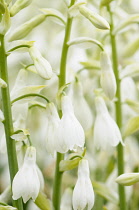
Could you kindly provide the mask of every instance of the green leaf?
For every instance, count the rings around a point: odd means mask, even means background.
[[[127,99],[125,102],[129,107],[130,105],[130,109],[131,107],[135,112],[139,113],[139,102]]]
[[[81,159],[82,158],[77,157],[77,158],[70,160],[62,160],[60,163],[59,168],[60,166],[60,171],[62,172],[74,169],[75,168],[78,166],[79,162]]]
[[[96,193],[104,198],[109,201],[115,204],[118,204],[118,194],[116,194],[116,191],[114,194],[110,187],[106,186],[107,185],[99,182],[93,182],[93,184],[92,182],[93,186],[95,193]]]
[[[124,138],[134,133],[139,130],[139,116],[135,117],[134,117],[130,119],[127,123],[123,134],[123,138]]]
[[[35,201],[35,204],[42,210],[52,210],[53,208],[52,209],[52,204],[50,200],[48,199],[44,193],[40,192],[39,193],[39,194]]]

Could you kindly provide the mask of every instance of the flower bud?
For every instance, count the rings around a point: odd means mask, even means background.
[[[35,67],[39,75],[43,78],[47,80],[51,79],[52,75],[53,74],[52,69],[48,61],[43,57],[42,56],[41,54],[36,47],[32,46],[34,47],[30,47],[29,49],[29,53],[31,57],[34,62]]]
[[[80,6],[79,9],[80,13],[84,16],[89,20],[91,21],[91,22],[96,28],[103,29],[103,30],[110,29],[110,27],[107,21],[102,17],[98,14],[92,11],[86,7],[84,6]]]
[[[58,146],[57,144],[58,150],[56,151],[63,153],[67,152],[68,150],[72,150],[77,148],[78,147],[83,147],[85,142],[85,136],[84,131],[81,125],[77,119],[76,118],[74,114],[73,106],[71,100],[68,96],[62,96],[61,100],[62,110],[62,116],[58,129]]]
[[[115,77],[111,64],[110,60],[106,52],[101,52],[101,56],[100,60],[101,66],[101,77],[100,82],[104,92],[109,99],[112,100],[114,97],[116,93],[116,81]]]
[[[75,113],[75,115],[81,124],[85,131],[91,128],[91,127],[93,123],[93,113],[92,113],[90,108],[87,102],[84,97],[83,93],[83,89],[81,83],[78,81],[74,83],[73,88],[73,92],[72,96],[74,109]],[[79,105],[80,103],[80,107]]]
[[[48,122],[46,132],[46,145],[47,151],[53,155],[54,155],[54,152],[57,151],[57,144],[60,142],[57,142],[57,131],[60,121],[60,119],[56,108],[54,104],[51,102],[52,103],[48,103],[46,107],[46,113],[48,120]]]
[[[5,35],[8,30],[9,30],[11,23],[10,18],[10,14],[7,6],[6,5],[5,3],[5,12],[2,16],[2,19],[0,23],[0,34]]]
[[[2,88],[6,88],[7,87],[7,83],[2,79],[0,77],[0,87]]]
[[[36,149],[33,147],[28,147],[27,151],[26,152],[23,165],[14,177],[12,185],[13,199],[16,200],[22,197],[25,204],[31,197],[34,201],[36,199],[39,193],[40,187],[40,183],[37,171],[36,164]]]
[[[68,210],[72,210],[72,189],[68,188],[67,188],[64,193],[61,200],[61,204],[60,209],[62,210],[66,210],[64,209]]]
[[[16,14],[21,10],[26,7],[30,4],[31,4],[32,0],[16,0],[16,1],[13,5],[10,10],[10,14],[12,17]]]
[[[23,38],[29,34],[34,28],[40,24],[45,20],[46,16],[45,14],[40,14],[42,15],[38,15],[34,17],[30,20],[26,22],[17,28],[15,30],[11,35],[9,39],[9,42],[16,40],[22,39]]]
[[[123,174],[119,176],[116,178],[116,182],[120,184],[125,186],[129,186],[134,184],[138,182],[139,182],[139,173],[127,173]]]
[[[0,121],[1,123],[4,119],[4,115],[2,111],[0,109]]]
[[[97,113],[95,122],[94,127],[94,143],[98,149],[99,148],[106,149],[109,145],[113,146],[117,146],[121,141],[122,145],[123,143],[120,131],[116,123],[110,115],[105,104],[104,100],[100,97],[96,97],[95,102],[96,109]]]
[[[94,204],[94,193],[93,188],[89,175],[89,168],[88,161],[84,159],[82,159],[79,164],[78,173],[78,179],[73,192],[73,200],[72,198],[73,204],[73,209],[75,210],[79,210],[77,209],[83,210],[86,206],[88,210],[91,210]]]

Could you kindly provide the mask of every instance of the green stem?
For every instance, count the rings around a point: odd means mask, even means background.
[[[122,125],[122,114],[121,97],[121,85],[119,76],[118,65],[118,60],[116,44],[116,39],[115,35],[112,34],[114,26],[113,20],[113,16],[112,11],[111,13],[109,6],[108,8],[110,15],[111,20],[110,37],[111,41],[112,55],[113,65],[114,73],[116,78],[117,88],[116,96],[117,100],[115,103],[116,111],[116,122],[119,128],[121,129]],[[117,147],[117,156],[118,172],[118,176],[124,173],[124,154],[123,147],[121,143],[119,143],[119,144]],[[125,190],[123,186],[119,185],[118,184],[119,196],[120,210],[126,210],[126,205]]]
[[[68,51],[69,46],[68,46],[67,42],[69,41],[71,29],[72,23],[72,19],[74,19],[69,17],[69,15],[67,18],[67,22],[65,32],[65,36],[63,44],[61,59],[60,67],[59,84],[59,88],[66,84],[66,67]],[[55,176],[53,190],[53,205],[55,210],[60,210],[60,204],[61,194],[61,190],[62,174],[63,174],[59,169],[59,165],[60,161],[64,159],[64,155],[60,153],[57,153],[56,166],[55,172]],[[71,2],[70,6],[72,6],[74,4],[75,0],[71,0]]]
[[[18,170],[17,156],[16,155],[15,141],[10,138],[12,137],[10,137],[13,133],[13,127],[12,118],[11,107],[9,89],[9,85],[7,67],[7,57],[5,51],[4,40],[4,36],[2,35],[0,35],[0,41],[1,45],[0,52],[0,76],[7,84],[7,88],[1,88],[2,98],[2,103],[4,115],[5,120],[4,121],[4,126],[6,139],[8,158],[9,169],[10,173],[11,185],[14,177]],[[22,201],[21,199],[16,200],[18,201],[13,201],[14,205],[19,209],[17,210],[23,210]]]

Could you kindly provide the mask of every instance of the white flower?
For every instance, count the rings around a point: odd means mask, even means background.
[[[23,165],[14,177],[12,185],[13,199],[16,200],[22,197],[25,204],[31,197],[34,201],[36,199],[39,193],[40,187],[40,183],[39,178],[37,173],[36,164],[36,149],[33,147],[28,147],[27,151],[26,152]]]
[[[74,83],[72,99],[73,99],[73,104],[75,112],[75,114],[77,118],[81,124],[84,129],[85,130],[86,130],[90,129],[93,123],[93,113],[92,113],[88,104],[84,97],[83,92],[83,90],[80,82],[78,81]]]
[[[41,54],[37,48],[33,46],[34,47],[30,47],[29,49],[29,53],[34,63],[36,69],[39,75],[43,78],[47,80],[51,79],[53,74],[52,69],[49,63]]]
[[[111,100],[113,99],[116,93],[116,81],[115,77],[111,64],[110,60],[107,54],[105,53],[107,52],[101,52],[100,62],[101,66],[101,80],[100,80],[102,88],[103,88],[103,90],[108,98]]]
[[[57,151],[63,153],[67,152],[68,150],[72,150],[79,146],[79,147],[83,147],[85,142],[85,135],[82,127],[78,120],[76,118],[74,114],[74,112],[72,104],[70,97],[66,96],[62,96],[61,102],[62,106],[62,116],[58,130],[58,140]]]
[[[53,155],[56,149],[57,145],[57,130],[60,123],[60,119],[55,106],[53,103],[48,103],[46,107],[46,111],[48,119],[48,122],[46,132],[46,145],[47,151]]]
[[[89,175],[89,168],[88,161],[84,159],[82,159],[79,164],[78,173],[78,179],[73,192],[73,199],[72,197],[73,205],[73,209],[76,210],[83,210],[86,206],[88,210],[91,210],[94,204],[94,193],[93,188]]]
[[[62,197],[61,202],[60,210],[66,210],[64,209],[68,210],[72,210],[72,189],[68,188],[67,188],[64,193]]]
[[[117,146],[120,142],[123,144],[121,134],[119,129],[116,123],[110,115],[108,111],[104,101],[101,97],[97,97],[95,100],[95,102],[97,114],[94,126],[94,144],[95,144],[97,148],[101,148],[106,149],[109,145],[113,146]]]

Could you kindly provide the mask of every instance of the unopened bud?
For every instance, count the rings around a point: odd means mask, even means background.
[[[46,16],[45,14],[40,14],[42,15],[38,15],[34,17],[30,20],[26,22],[22,25],[17,28],[11,35],[9,39],[10,43],[12,41],[21,39],[28,35],[34,28],[40,24],[45,20]]]
[[[100,80],[102,88],[103,88],[103,90],[108,98],[111,100],[113,99],[116,93],[116,81],[114,73],[112,67],[110,60],[107,54],[105,53],[107,52],[101,52],[101,56],[100,60],[101,66],[101,80]]]
[[[139,173],[126,173],[124,174],[123,174],[116,178],[116,182],[120,184],[125,186],[129,186],[134,184],[138,182],[139,182]]]
[[[108,23],[103,17],[96,13],[84,6],[80,6],[79,9],[80,13],[84,16],[89,20],[90,20],[90,21],[96,28],[103,29],[103,30],[110,29],[110,27]]]
[[[7,87],[7,83],[2,79],[0,77],[0,87],[2,88],[6,88]]]
[[[26,7],[30,4],[31,4],[32,0],[17,0],[11,8],[10,11],[10,15],[13,16],[19,12],[21,10]]]
[[[8,30],[10,27],[11,23],[10,18],[10,14],[8,9],[5,3],[5,11],[3,15],[2,14],[2,19],[0,25],[0,34],[5,35]]]

